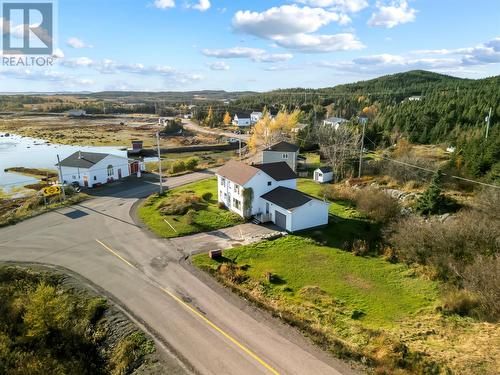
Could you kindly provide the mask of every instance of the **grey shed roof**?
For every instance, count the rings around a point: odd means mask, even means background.
[[[71,155],[61,161],[57,166],[59,165],[67,167],[85,168],[89,168],[91,167],[109,155],[105,153],[99,153],[78,151]]]
[[[312,200],[313,198],[297,190],[284,187],[278,187],[260,197],[283,208],[288,210],[294,208],[299,207]]]
[[[330,167],[319,167],[321,168],[317,168],[323,173],[327,173],[332,172],[332,168]]]
[[[292,179],[296,179],[297,175],[290,167],[286,162],[276,162],[272,163],[268,163],[254,165],[252,166],[261,170],[272,178],[277,181],[287,180]]]
[[[264,150],[265,151],[269,151],[288,152],[295,152],[299,151],[299,147],[297,145],[284,141],[282,141],[269,147]]]

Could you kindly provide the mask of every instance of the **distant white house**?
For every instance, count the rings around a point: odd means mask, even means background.
[[[168,123],[168,118],[166,117],[159,117],[158,121],[158,125],[162,126],[166,126]]]
[[[247,127],[251,125],[252,124],[250,114],[248,113],[240,112],[235,114],[232,121],[233,125],[240,127]]]
[[[81,109],[71,109],[73,110],[69,110],[67,114],[70,117],[82,117],[86,116],[86,111]]]
[[[299,152],[299,146],[289,143],[285,141],[282,141],[263,150],[262,155],[263,156],[262,160],[263,164],[283,161],[287,163],[293,171],[297,171],[297,167]]]
[[[286,162],[251,165],[236,161],[230,161],[218,170],[217,174],[218,194],[218,201],[222,203],[230,210],[243,217],[253,217],[260,222],[272,222],[278,226],[290,232],[301,230],[328,224],[328,213],[329,203],[323,201],[296,190],[296,175]]]
[[[250,114],[251,125],[256,123],[262,118],[263,114],[262,112],[255,111]]]
[[[347,121],[346,119],[338,117],[330,117],[323,120],[323,125],[328,126],[332,126],[337,130],[341,124],[346,123]]]
[[[333,172],[331,168],[329,167],[321,167],[314,170],[313,175],[313,180],[319,183],[324,183],[329,182],[333,180]]]
[[[412,101],[421,101],[422,97],[423,96],[411,96],[407,98],[407,100]]]
[[[81,186],[92,187],[114,181],[130,175],[129,166],[129,161],[127,157],[103,153],[77,151],[55,165],[61,167],[61,173],[60,180],[64,183],[70,184],[76,182]]]

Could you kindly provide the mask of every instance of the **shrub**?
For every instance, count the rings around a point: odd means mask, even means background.
[[[213,195],[211,192],[205,192],[204,194],[203,192],[202,198],[203,200],[208,202],[209,201],[212,199]]]
[[[194,158],[189,158],[185,163],[185,169],[188,170],[195,170],[198,165],[199,161],[198,158],[192,157]]]
[[[177,160],[172,164],[171,169],[172,173],[177,173],[182,172],[186,170],[186,165],[184,161],[182,160]]]
[[[247,280],[249,278],[248,277],[244,271],[234,263],[224,263],[218,267],[218,272],[225,278],[231,282],[236,283],[241,283]]]
[[[196,210],[202,208],[201,199],[198,197],[189,193],[179,193],[181,194],[171,196],[164,201],[159,205],[160,211],[162,214],[169,215],[182,215],[187,214],[188,210],[192,209]]]
[[[355,190],[349,186],[343,185],[336,185],[326,184],[328,185],[323,185],[320,191],[320,195],[330,200],[335,200],[354,201],[355,195]]]
[[[456,205],[451,199],[446,197],[442,192],[441,186],[442,180],[442,173],[439,169],[433,177],[432,181],[427,189],[419,198],[416,203],[415,208],[417,211],[423,214],[440,214],[446,212],[452,211]]]
[[[222,202],[218,202],[218,203],[217,205],[219,209],[225,209],[226,207],[224,203]]]
[[[186,221],[188,225],[192,225],[193,224],[195,220],[196,212],[194,209],[189,209],[186,214]]]
[[[456,314],[462,316],[472,315],[473,311],[478,307],[479,303],[477,297],[468,291],[464,290],[454,290],[447,293],[444,298],[444,304],[443,309],[445,313]]]
[[[373,188],[366,188],[364,189],[360,189],[355,195],[356,208],[363,213],[375,221],[385,223],[391,221],[399,215],[400,211],[400,207],[396,199],[389,196],[381,190]]]
[[[366,240],[358,239],[354,241],[353,241],[351,249],[352,254],[356,256],[363,256],[369,253],[369,246]]]

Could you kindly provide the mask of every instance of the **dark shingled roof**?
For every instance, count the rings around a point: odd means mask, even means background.
[[[278,187],[260,197],[278,206],[288,210],[299,207],[312,200],[313,198],[297,190],[284,187]]]
[[[290,167],[286,162],[276,162],[274,163],[269,163],[253,165],[253,167],[257,168],[261,170],[277,181],[287,180],[292,179],[296,179],[297,175]]]
[[[58,165],[67,167],[86,168],[90,168],[110,154],[104,153],[99,153],[78,151],[68,157],[62,160]]]
[[[288,152],[295,152],[299,151],[299,147],[297,145],[289,143],[285,141],[282,141],[265,149],[264,151],[269,151]]]
[[[326,173],[332,172],[332,168],[330,167],[321,167],[319,168],[318,168],[321,172]]]

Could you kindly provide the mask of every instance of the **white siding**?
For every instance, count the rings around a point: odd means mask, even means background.
[[[96,184],[100,183],[103,184],[107,183],[109,179],[118,180],[119,178],[119,174],[118,170],[120,169],[122,178],[129,176],[129,168],[128,159],[114,155],[109,155],[89,168],[61,167],[63,177],[62,180],[68,183],[77,182],[82,186],[84,186],[85,177],[88,182],[88,187],[92,187]],[[113,173],[108,176],[108,165],[113,165]]]
[[[319,200],[314,199],[299,207],[295,208],[292,212],[292,216],[291,229],[286,229],[293,232],[309,228],[311,228],[328,224],[328,214],[329,204]],[[288,221],[287,226],[288,228]]]
[[[262,154],[263,156],[263,164],[276,162],[280,162],[284,161],[289,165],[292,170],[296,171],[297,166],[297,162],[298,152],[284,152],[264,150]]]
[[[323,173],[320,169],[316,169],[313,173],[313,179],[318,182],[322,183],[332,181],[333,179],[333,172],[329,172]]]

